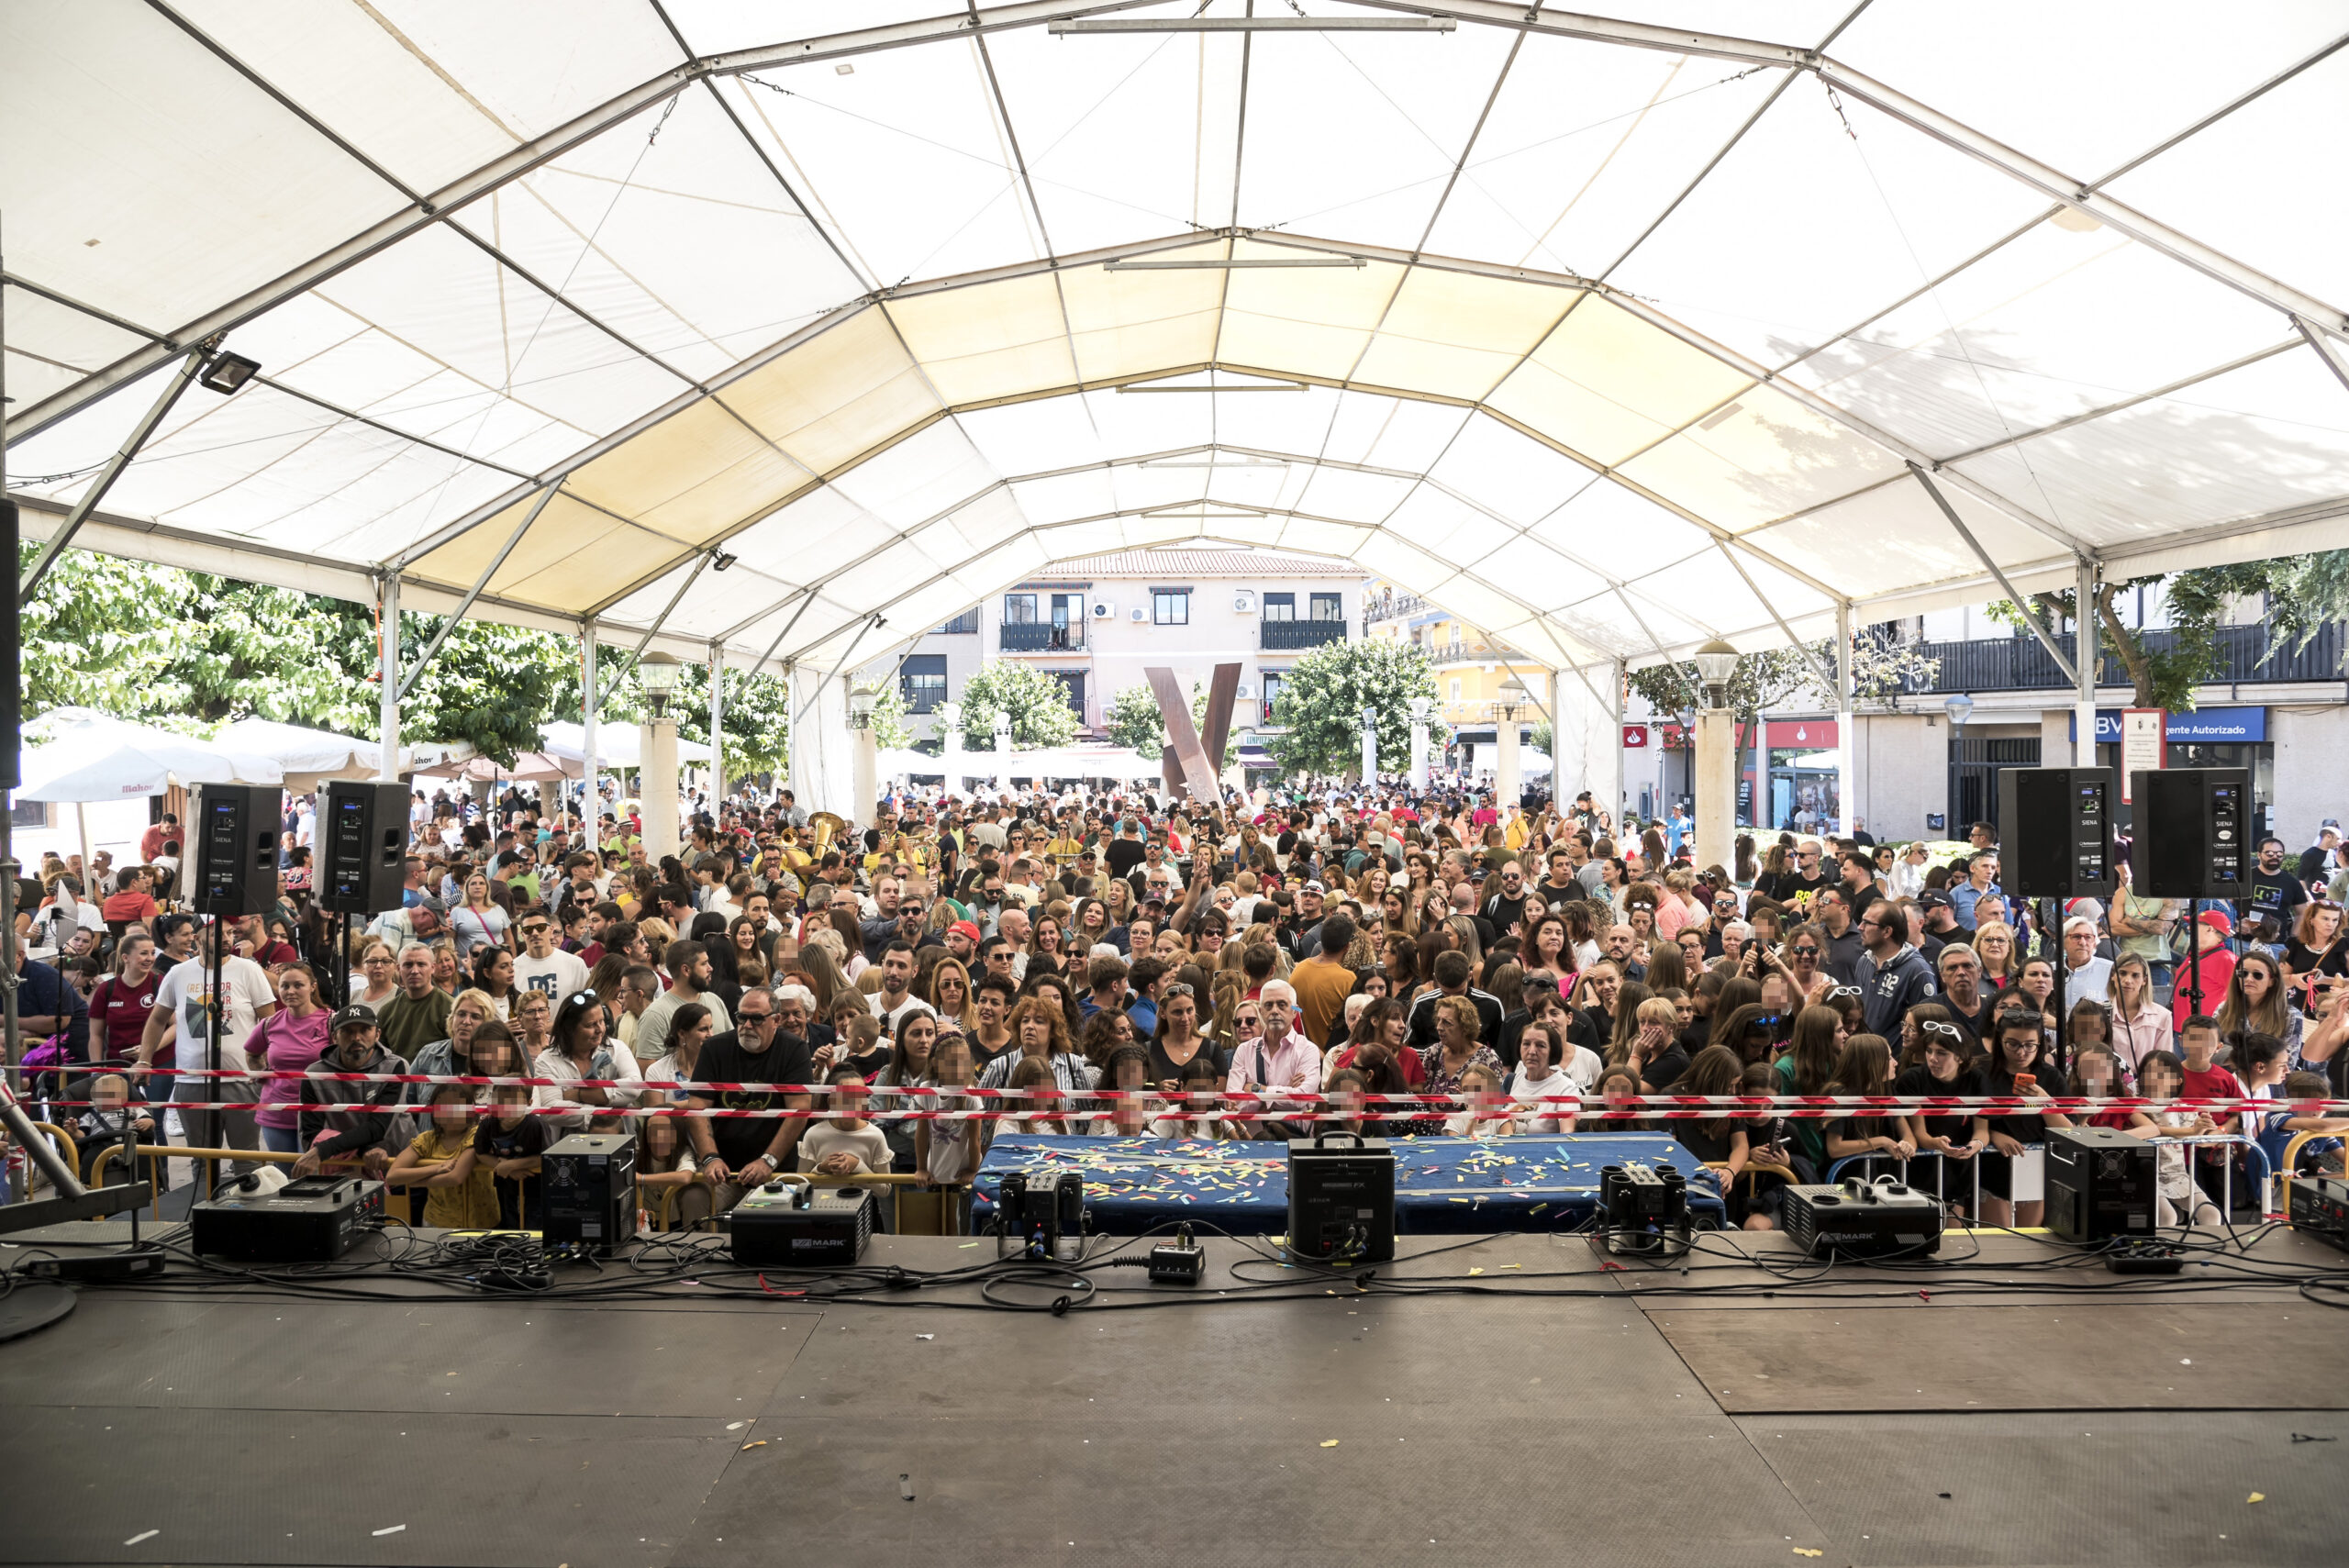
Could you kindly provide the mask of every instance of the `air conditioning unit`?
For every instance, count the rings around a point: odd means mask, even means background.
[[[1090,612],[1092,618],[1104,620],[1114,618],[1115,612],[1113,605],[1097,600],[1092,603]]]
[[[1238,700],[1252,700],[1254,695],[1252,688],[1245,684],[1237,687],[1235,695]]]
[[[1255,613],[1256,607],[1255,595],[1252,592],[1243,591],[1234,594],[1233,608],[1236,613],[1246,615]]]
[[[1147,618],[1147,611],[1140,606],[1130,609],[1129,614],[1130,618],[1132,622],[1139,623],[1144,622]]]

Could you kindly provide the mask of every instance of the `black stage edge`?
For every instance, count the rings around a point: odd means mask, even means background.
[[[2273,1231],[2166,1288],[2120,1278],[2040,1237],[1952,1237],[1962,1271],[1835,1268],[1821,1284],[1775,1239],[1713,1235],[1682,1265],[1611,1267],[1579,1237],[1403,1238],[1388,1276],[1447,1293],[1397,1295],[1263,1262],[1244,1242],[1209,1239],[1208,1307],[1126,1310],[1166,1297],[1133,1269],[1097,1273],[1108,1295],[1059,1315],[959,1309],[976,1291],[905,1294],[886,1307],[716,1292],[715,1278],[628,1302],[461,1297],[382,1270],[314,1272],[380,1298],[323,1300],[233,1282],[87,1287],[71,1318],[0,1348],[1,1563],[654,1565],[1161,1563],[1190,1565],[1540,1564],[2286,1564],[2340,1561],[2349,1440],[2349,1321],[2294,1282],[2343,1260],[2303,1238]],[[994,1257],[994,1241],[880,1237],[867,1262],[948,1271]],[[557,1270],[562,1283],[629,1278],[619,1260]]]

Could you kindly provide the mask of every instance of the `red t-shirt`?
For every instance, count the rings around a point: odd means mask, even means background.
[[[140,842],[140,857],[142,862],[151,863],[161,855],[168,835],[163,824],[152,824],[143,832]]]
[[[151,920],[160,911],[160,907],[150,896],[134,890],[115,893],[105,899],[101,906],[102,918],[109,923],[116,923]]]
[[[2181,1095],[2188,1098],[2206,1097],[2245,1098],[2245,1091],[2237,1077],[2227,1068],[2215,1065],[2198,1071],[2188,1066],[2184,1070]],[[2220,1124],[2221,1131],[2236,1130],[2229,1122],[2237,1113],[2226,1112],[2211,1112],[2212,1119]]]
[[[162,980],[162,972],[157,969],[134,989],[117,975],[104,978],[91,998],[89,1012],[92,1043],[106,1060],[134,1061]]]

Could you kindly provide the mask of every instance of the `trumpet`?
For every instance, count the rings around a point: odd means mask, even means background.
[[[815,832],[810,852],[816,858],[820,858],[834,837],[847,835],[851,830],[852,825],[838,815],[828,811],[818,811],[810,814],[809,822]]]

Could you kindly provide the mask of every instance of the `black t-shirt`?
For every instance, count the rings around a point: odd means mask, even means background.
[[[1983,1093],[1977,1074],[1970,1068],[1961,1068],[1955,1079],[1946,1084],[1933,1078],[1929,1068],[1921,1065],[1901,1071],[1895,1078],[1894,1093],[1923,1096],[1974,1095]],[[1973,1117],[1964,1114],[1924,1116],[1924,1126],[1929,1134],[1962,1142],[1970,1138]]]
[[[2254,867],[2251,877],[2251,896],[2240,903],[2240,917],[2245,920],[2263,919],[2270,923],[2278,940],[2291,930],[2296,919],[2298,908],[2309,901],[2306,888],[2292,869],[2287,866],[2272,873]]]
[[[1843,891],[1851,903],[1854,928],[1871,905],[1882,899],[1884,895],[1881,890],[1872,881],[1854,891],[1844,885]]]
[[[1019,1049],[1016,1037],[1008,1034],[1004,1043],[1000,1048],[990,1050],[984,1045],[976,1031],[973,1030],[964,1037],[971,1060],[974,1083],[991,1062],[998,1057],[1016,1052]]]
[[[502,1160],[531,1158],[540,1155],[562,1136],[550,1118],[526,1114],[516,1127],[504,1127],[495,1115],[481,1118],[474,1138],[476,1159],[492,1165]],[[507,1228],[536,1228],[543,1221],[540,1207],[540,1183],[536,1177],[514,1178],[493,1176],[493,1186],[500,1209],[500,1226]]]
[[[1646,1061],[1642,1074],[1647,1092],[1663,1093],[1686,1072],[1689,1065],[1689,1055],[1676,1039],[1670,1042],[1664,1052]]]
[[[1603,1057],[1613,1032],[1613,1019],[1601,1008],[1595,1006],[1576,1011],[1569,1023],[1567,1032],[1571,1043],[1587,1048]]]
[[[1125,878],[1145,859],[1145,847],[1140,840],[1119,839],[1111,840],[1103,854],[1110,877]]]
[[[1522,921],[1528,900],[1523,895],[1512,899],[1496,890],[1479,911],[1498,934],[1508,934],[1510,925]]]
[[[1724,1163],[1731,1159],[1732,1136],[1742,1129],[1733,1121],[1724,1118],[1718,1133],[1708,1131],[1706,1123],[1692,1119],[1675,1120],[1672,1124],[1675,1140],[1699,1161],[1710,1163]]]
[[[2309,948],[2295,939],[2288,944],[2284,962],[2294,979],[2293,997],[2305,1014],[2310,1011],[2310,992],[2299,983],[2312,973],[2329,976],[2349,975],[2349,939],[2338,939],[2321,953]]]
[[[766,1051],[745,1051],[738,1031],[729,1031],[706,1040],[696,1062],[695,1077],[702,1082],[805,1085],[813,1080],[811,1053],[806,1040],[778,1032]],[[736,1170],[764,1154],[779,1132],[780,1123],[769,1118],[713,1118],[709,1124],[716,1151],[729,1167]],[[784,1095],[764,1090],[744,1089],[700,1092],[692,1100],[728,1110],[763,1110],[782,1107]]]

